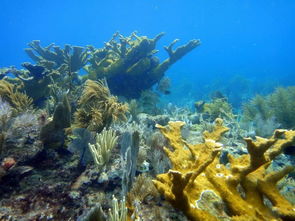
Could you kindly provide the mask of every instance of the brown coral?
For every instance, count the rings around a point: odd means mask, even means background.
[[[177,40],[173,41],[168,47],[164,48],[170,56],[161,63],[159,59],[154,55],[157,53],[156,46],[157,43],[165,33],[160,33],[153,38],[149,38],[145,36],[138,36],[134,31],[130,36],[126,37],[116,32],[109,42],[105,43],[105,47],[101,49],[97,49],[90,47],[91,58],[89,59],[90,65],[85,66],[86,71],[89,73],[89,78],[94,80],[106,77],[111,91],[115,94],[123,96],[127,98],[139,98],[141,93],[146,90],[150,89],[163,78],[165,73],[169,68],[172,65],[195,48],[200,45],[200,40],[194,39],[183,45],[173,50],[173,46],[179,41]],[[136,85],[136,87],[132,87],[131,85]]]
[[[15,85],[12,84],[4,80],[0,80],[0,97],[11,105],[15,112],[21,112],[32,108],[32,104],[33,100],[25,94],[18,91]]]
[[[105,81],[97,81],[87,80],[81,97],[79,101],[79,107],[75,115],[75,123],[77,127],[86,128],[92,131],[100,132],[103,128],[108,126],[114,121],[123,120],[127,120],[125,115],[128,110],[128,105],[126,104],[119,103],[117,97],[112,96],[107,85]]]

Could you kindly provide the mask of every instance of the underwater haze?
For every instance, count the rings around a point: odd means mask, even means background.
[[[0,0],[0,24],[1,30],[0,53],[0,221],[204,221],[287,221],[295,220],[295,10],[295,0]]]
[[[263,0],[257,1],[251,0],[239,1],[229,0],[225,1],[219,0],[204,1],[198,0],[110,0],[106,1],[92,0],[83,1],[75,0],[46,0],[42,1],[32,0],[25,1],[17,0],[12,1],[2,0],[0,4],[1,11],[0,18],[0,25],[2,30],[0,46],[0,67],[13,66],[19,67],[22,62],[30,60],[23,50],[31,40],[41,40],[41,45],[45,46],[53,42],[61,46],[67,44],[83,46],[90,45],[100,47],[111,38],[112,34],[117,31],[124,35],[128,35],[137,30],[139,35],[145,35],[151,38],[162,31],[166,33],[156,47],[161,51],[157,54],[162,60],[168,56],[162,48],[176,38],[180,39],[180,45],[191,39],[201,39],[201,46],[194,50],[171,67],[166,74],[171,80],[171,95],[163,98],[180,103],[182,93],[188,94],[194,99],[206,98],[204,91],[212,91],[215,84],[216,90],[225,90],[223,86],[229,82],[244,81],[253,86],[253,91],[260,93],[270,93],[277,85],[294,85],[295,79],[295,46],[294,42],[295,34],[295,2],[291,0]]]

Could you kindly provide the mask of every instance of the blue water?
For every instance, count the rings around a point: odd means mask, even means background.
[[[104,1],[94,0],[25,0],[1,0],[0,7],[0,24],[1,30],[0,53],[0,67],[13,65],[20,67],[20,63],[30,60],[23,50],[30,41],[38,39],[44,46],[52,42],[58,45],[70,44],[83,46],[91,44],[101,48],[104,41],[108,41],[114,32],[118,31],[127,36],[136,29],[140,35],[153,37],[160,32],[166,31],[166,35],[158,42],[159,56],[163,60],[167,55],[163,48],[176,38],[180,39],[179,45],[193,38],[201,39],[202,45],[190,53],[170,68],[166,75],[172,79],[172,94],[167,97],[178,102],[184,94],[194,99],[200,99],[214,89],[229,93],[228,91],[235,90],[239,91],[244,86],[252,89],[252,94],[269,92],[278,85],[295,85],[295,14],[295,0],[209,0],[111,0]]]

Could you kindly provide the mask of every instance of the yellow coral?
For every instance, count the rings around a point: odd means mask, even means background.
[[[186,143],[181,136],[181,127],[185,124],[182,122],[169,122],[169,125],[165,127],[157,125],[163,135],[167,138],[172,149],[164,147],[164,149],[172,164],[172,169],[167,173],[158,175],[156,180],[153,181],[156,187],[175,208],[182,210],[187,217],[191,220],[217,220],[221,218],[207,211],[202,210],[198,203],[201,200],[203,193],[209,191],[222,199],[228,208],[227,213],[229,219],[236,220],[270,220],[295,219],[295,209],[279,192],[276,187],[276,183],[293,169],[293,167],[287,167],[282,170],[267,174],[266,170],[273,159],[295,140],[295,131],[277,130],[270,139],[266,139],[257,137],[255,141],[249,138],[245,139],[249,153],[236,158],[229,155],[230,168],[219,163],[219,153],[223,145],[217,142],[220,138],[228,129],[222,125],[222,119],[216,119],[214,131],[210,133],[206,131],[203,135],[205,143],[193,145]],[[263,201],[266,197],[272,204],[271,208]],[[223,215],[225,211],[219,213]]]

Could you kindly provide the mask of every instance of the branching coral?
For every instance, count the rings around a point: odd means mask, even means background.
[[[9,81],[13,82],[14,84],[19,86],[20,90],[25,91],[33,100],[35,105],[39,105],[49,96],[50,92],[50,86],[52,83],[52,81],[56,79],[61,77],[59,71],[55,70],[50,70],[40,65],[33,65],[29,63],[23,63],[22,65],[26,70],[23,69],[19,70],[15,68],[10,68],[9,73],[10,73],[16,77],[17,78],[9,78]]]
[[[126,104],[119,103],[117,97],[111,95],[108,87],[104,81],[100,81],[96,82],[91,80],[87,80],[84,88],[83,93],[79,101],[79,107],[75,115],[75,120],[76,126],[82,128],[86,128],[92,131],[100,132],[104,127],[108,127],[113,121],[126,120],[126,116],[125,115],[128,110],[128,105]]]
[[[222,144],[218,142],[221,137],[228,129],[222,126],[222,120],[217,118],[215,128],[212,133],[204,132],[204,143],[193,145],[189,144],[182,139],[181,132],[181,127],[185,124],[182,122],[171,122],[165,127],[157,125],[163,135],[167,138],[172,149],[164,148],[164,149],[172,164],[172,169],[167,173],[158,175],[154,183],[159,191],[174,207],[183,211],[190,220],[217,220],[226,213],[228,217],[234,220],[277,220],[288,219],[290,220],[295,218],[295,208],[284,198],[280,194],[276,187],[276,183],[293,169],[293,167],[288,166],[282,170],[269,173],[265,172],[272,160],[283,151],[284,148],[291,145],[295,140],[295,131],[280,130],[276,130],[270,139],[266,139],[257,137],[255,141],[249,138],[244,138],[247,144],[248,154],[242,155],[238,158],[228,155],[230,166],[228,167],[219,163],[219,153],[223,146]],[[220,216],[212,214],[210,210],[204,211],[199,204],[204,192],[208,191],[212,192],[217,198],[221,197],[227,207],[226,211],[220,211]],[[272,207],[268,204],[264,202],[264,198],[268,199]]]
[[[59,68],[63,65],[67,66],[66,67],[66,71],[69,73],[78,71],[80,69],[87,63],[89,55],[87,50],[82,47],[76,46],[65,45],[64,49],[62,49],[58,46],[51,44],[46,47],[41,47],[39,40],[35,40],[28,44],[31,47],[25,49],[26,53],[30,56],[30,58],[39,64],[49,64],[55,69]]]
[[[126,37],[118,33],[115,33],[110,41],[106,43],[103,49],[90,48],[92,56],[89,60],[91,64],[85,67],[85,68],[89,74],[90,79],[95,80],[106,77],[111,91],[115,94],[124,96],[130,98],[138,98],[142,91],[149,89],[155,84],[160,81],[169,67],[200,44],[200,40],[191,40],[186,44],[174,50],[172,48],[178,40],[173,41],[165,50],[168,52],[169,56],[164,62],[160,63],[159,59],[153,55],[158,51],[155,50],[156,44],[165,33],[159,33],[156,37],[151,39],[145,36],[138,36],[134,31],[130,36]],[[136,87],[131,86],[136,84]]]
[[[3,72],[3,75],[10,73],[16,77],[16,79],[9,78],[10,81],[22,86],[22,90],[27,92],[29,96],[33,98],[35,104],[39,106],[51,94],[51,85],[56,84],[60,87],[70,91],[74,90],[74,85],[80,80],[77,73],[88,61],[88,56],[89,58],[88,50],[82,47],[66,45],[63,50],[61,48],[52,44],[46,47],[40,47],[40,41],[35,40],[29,43],[30,48],[25,49],[26,53],[38,64],[34,65],[26,62],[21,65],[26,69],[19,70],[13,67],[9,68]]]

